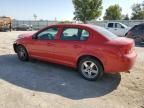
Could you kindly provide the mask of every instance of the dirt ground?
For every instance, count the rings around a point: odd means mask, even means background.
[[[35,61],[23,62],[19,61],[15,53],[14,53],[12,45],[14,40],[17,38],[18,34],[24,33],[26,32],[1,32],[0,35],[0,108],[58,108],[56,107],[63,108],[144,108],[144,48],[136,47],[136,51],[138,55],[137,61],[135,67],[131,71],[131,73],[124,73],[112,75],[106,75],[100,80],[96,82],[91,82],[87,81],[80,77],[78,73],[74,70],[63,66],[39,61]]]

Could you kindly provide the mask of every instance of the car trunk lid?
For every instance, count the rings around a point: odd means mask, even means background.
[[[117,37],[119,38],[116,38],[112,40],[110,40],[110,44],[115,46],[119,49],[122,54],[127,54],[131,53],[134,49],[135,43],[134,45],[134,40],[132,39],[121,37]]]

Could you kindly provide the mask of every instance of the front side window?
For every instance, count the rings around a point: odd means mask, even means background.
[[[109,28],[113,28],[113,23],[109,23],[108,26]]]
[[[130,35],[133,36],[138,36],[139,35],[141,30],[139,29],[142,28],[138,25],[134,26],[130,31],[131,32]]]
[[[138,36],[143,35],[144,31],[144,26],[142,25],[138,25],[140,26],[136,26],[133,31],[133,35],[136,36]]]
[[[49,28],[43,31],[37,35],[37,39],[48,40],[54,40],[58,32],[58,28]]]
[[[123,26],[118,23],[116,23],[115,26],[117,28],[125,28]]]
[[[88,31],[77,28],[65,28],[62,33],[61,38],[61,40],[87,40],[89,36],[89,32]]]

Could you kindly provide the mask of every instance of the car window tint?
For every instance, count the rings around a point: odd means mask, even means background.
[[[88,31],[77,28],[65,28],[62,33],[61,38],[61,40],[87,40],[89,36],[89,32]]]
[[[109,28],[113,28],[113,23],[109,23],[108,26]]]
[[[82,30],[82,31],[81,35],[80,40],[87,40],[89,36],[89,32],[85,30]]]
[[[140,36],[143,35],[144,31],[144,25],[141,25],[138,30]]]
[[[144,32],[143,33],[144,29],[143,25],[138,25],[134,26],[130,31],[132,32],[132,35],[137,36],[142,35]]]
[[[80,39],[80,35],[78,33],[79,29],[77,28],[68,28],[64,29],[64,30],[61,37],[62,40],[79,40]]]
[[[132,32],[128,35],[133,36],[134,36],[137,31],[138,25],[135,25],[134,27],[130,29],[130,32]]]
[[[50,40],[54,40],[56,36],[56,35],[58,32],[58,28],[49,28],[43,31],[37,35],[37,39]]]
[[[118,23],[116,23],[115,26],[117,28],[125,28],[123,26]]]
[[[92,28],[97,32],[109,39],[114,39],[118,37],[119,36],[117,36],[111,32],[102,27],[93,25],[90,25],[91,29]]]
[[[130,31],[134,31],[137,27],[137,26],[136,24],[133,28],[132,27]]]

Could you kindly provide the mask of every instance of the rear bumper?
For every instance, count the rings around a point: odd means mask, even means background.
[[[137,54],[134,52],[130,54],[124,55],[122,59],[125,64],[125,65],[124,68],[125,66],[124,71],[128,71],[133,68],[134,65],[136,61]]]
[[[130,71],[133,67],[136,61],[136,58],[137,56],[136,52],[132,52],[132,53],[125,55],[119,57],[112,61],[115,61],[112,63],[108,66],[107,65],[106,73],[116,73],[123,72],[130,73]]]

